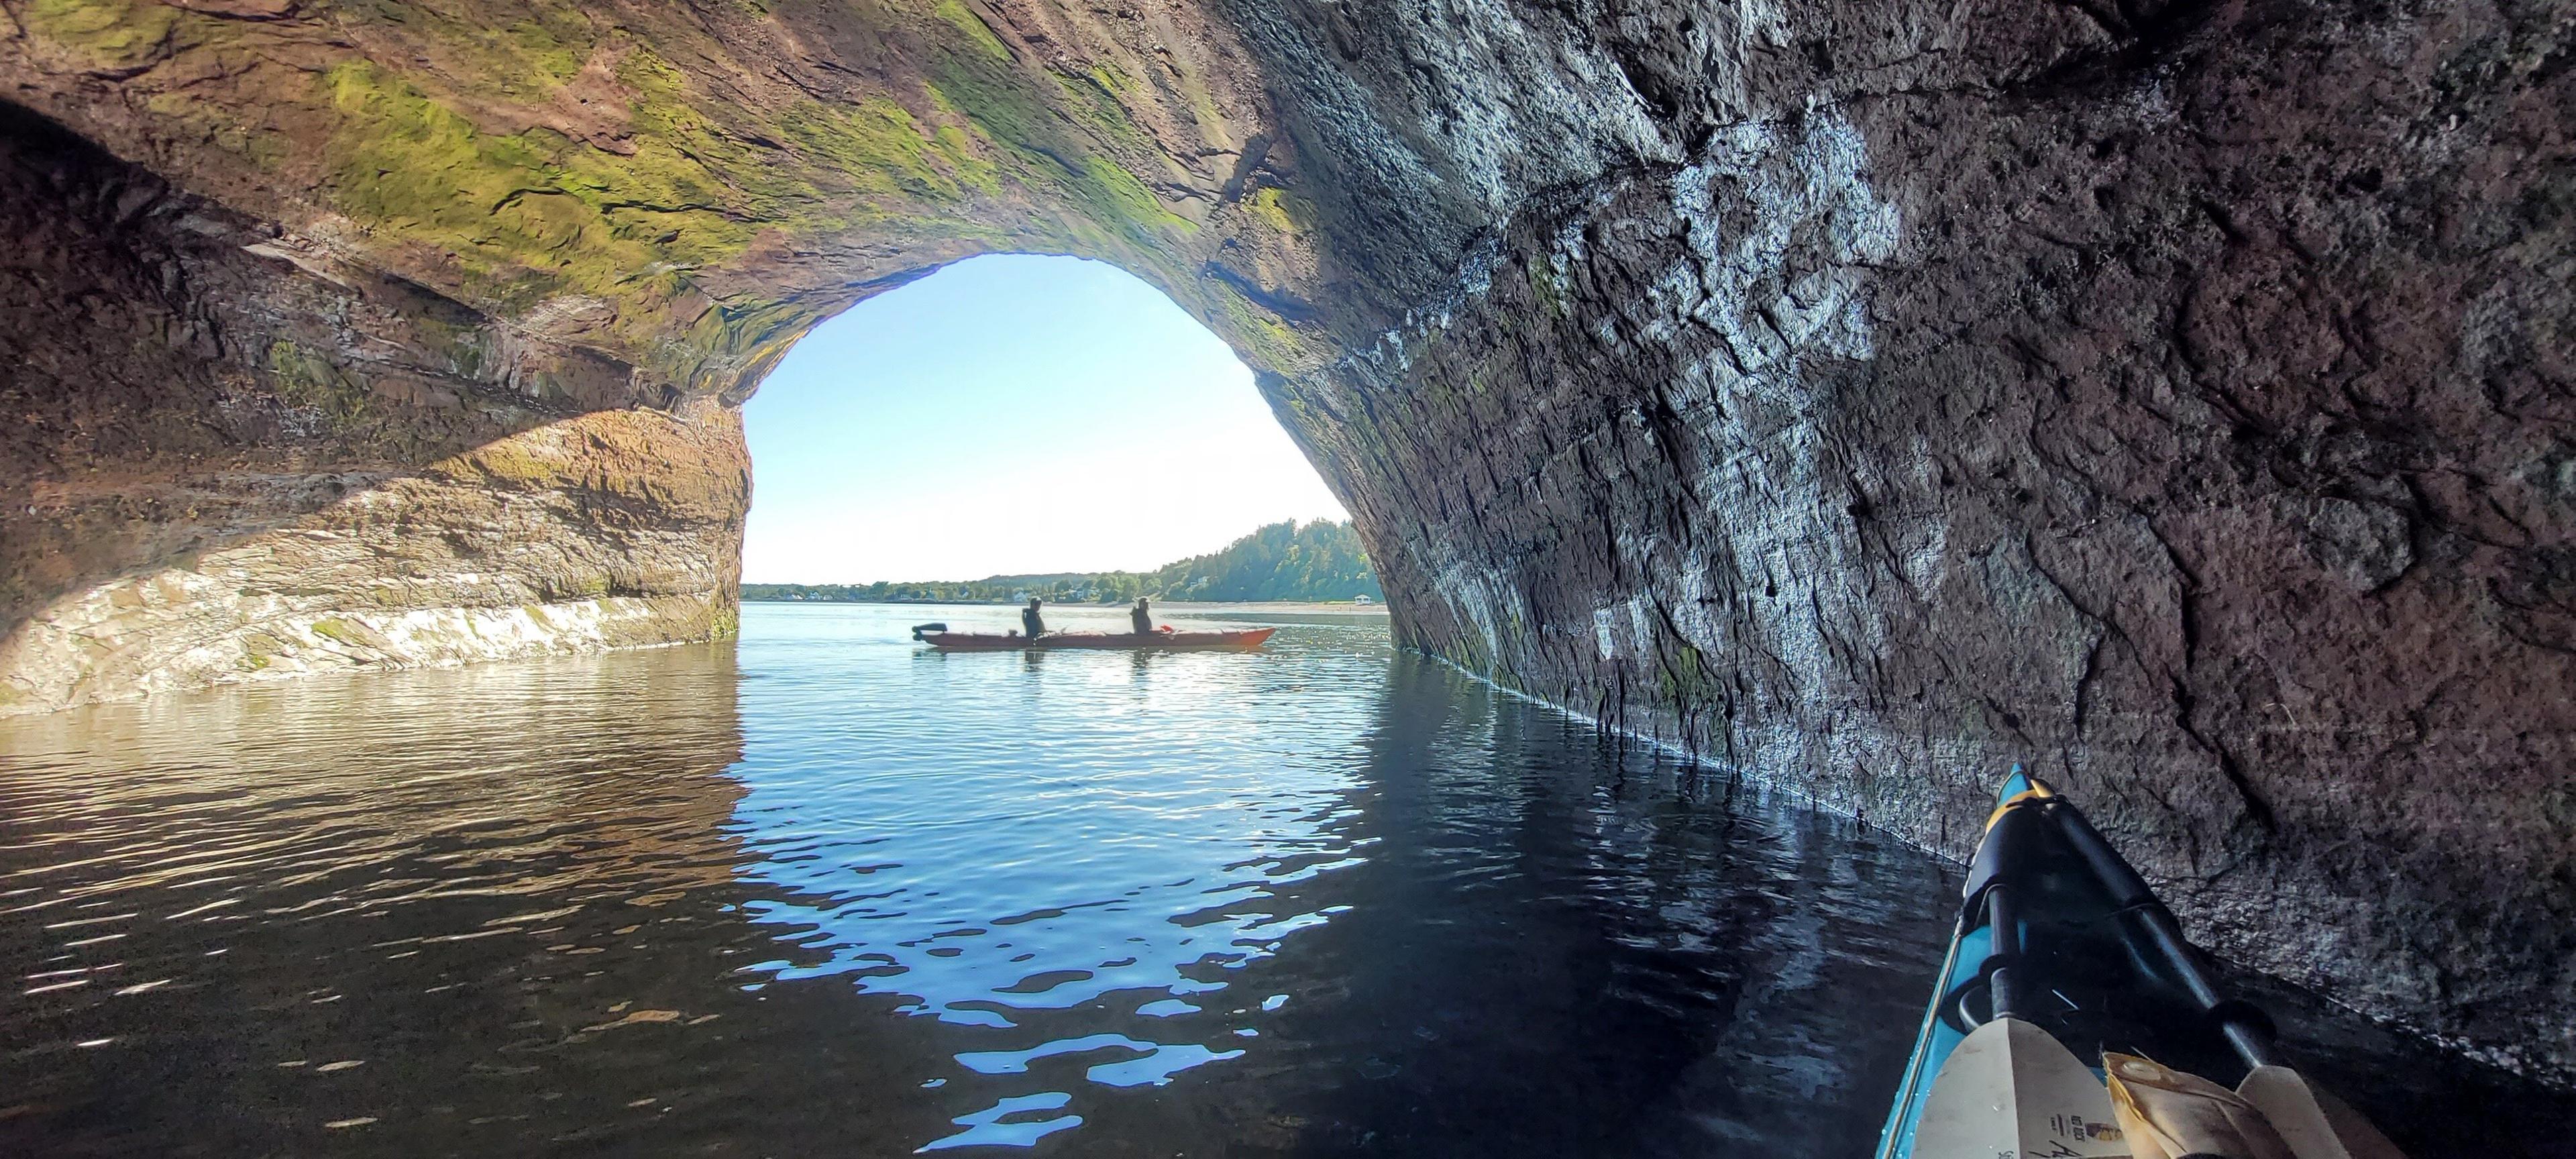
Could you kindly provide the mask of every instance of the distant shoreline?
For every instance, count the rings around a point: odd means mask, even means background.
[[[1151,607],[1180,614],[1185,612],[1203,614],[1216,611],[1259,613],[1348,614],[1384,616],[1388,611],[1383,603],[1362,604],[1349,601],[1170,601],[1154,600]],[[766,598],[744,597],[743,603],[818,605],[934,606],[957,607],[1018,607],[1014,601],[924,600],[883,599],[877,600]],[[1046,603],[1050,608],[1117,610],[1127,606],[1124,601],[1105,603],[1064,601]]]
[[[1307,602],[1365,597],[1382,602],[1386,594],[1372,571],[1355,529],[1346,522],[1319,520],[1300,525],[1293,520],[1264,525],[1214,553],[1182,559],[1148,571],[1121,571],[996,574],[973,580],[872,581],[866,583],[742,582],[741,597],[764,602],[821,602],[982,605],[1015,603],[1033,596],[1068,606],[1123,603],[1138,597],[1163,595],[1195,602],[1231,602],[1267,592],[1266,601]]]

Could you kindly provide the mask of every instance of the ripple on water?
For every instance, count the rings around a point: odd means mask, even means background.
[[[753,728],[751,786],[734,813],[745,848],[760,855],[742,875],[758,892],[744,909],[798,953],[744,967],[749,987],[837,976],[862,992],[901,998],[898,1011],[1024,1043],[957,1052],[948,1061],[984,1079],[1028,1075],[1037,1060],[1081,1057],[1080,1081],[1107,1087],[1161,1086],[1188,1069],[1244,1056],[1235,1025],[1194,1027],[1203,1038],[1173,1038],[1171,1022],[1221,1001],[1231,975],[1331,917],[1280,889],[1364,863],[1353,798],[1376,700],[1365,680],[1326,695],[1276,681],[1278,656],[1182,655],[1153,657],[1048,655],[1037,663],[994,657],[907,658],[886,712],[849,711],[847,685],[805,682],[756,683],[745,693],[752,720],[833,715],[838,724],[769,752]],[[1027,1142],[1080,1121],[1077,1115],[1029,1118],[1010,1109],[1059,1108],[1059,1090],[998,1095],[999,1117],[975,1110],[935,1146]],[[1026,1015],[1101,1005],[1133,1013],[1129,1030],[1052,1037]],[[1344,661],[1383,669],[1383,657],[1361,652]]]
[[[1694,777],[1442,670],[1391,656],[1382,626],[1292,625],[1259,655],[932,655],[904,638],[923,609],[752,606],[741,643],[291,684],[15,721],[0,728],[0,1045],[0,1153],[714,1151],[864,1154],[998,1147],[1072,1154],[1849,1155],[1866,1149],[1902,1060],[1955,888],[1945,868],[1854,827]],[[2329,1022],[2337,1055],[2411,1058],[2369,1029]],[[2407,1088],[2374,1071],[2355,1080],[2379,1104],[2407,1105]],[[1008,621],[1010,609],[941,609],[937,619]]]

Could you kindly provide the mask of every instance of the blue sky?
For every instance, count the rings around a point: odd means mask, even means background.
[[[1267,521],[1347,517],[1253,389],[1250,373],[1223,343],[1151,286],[1112,266],[1073,258],[999,255],[971,259],[869,300],[822,324],[789,352],[744,409],[755,487],[745,544],[747,582],[858,582],[979,578],[988,574],[1149,568],[1219,547]]]

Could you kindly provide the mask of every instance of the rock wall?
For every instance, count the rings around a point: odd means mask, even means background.
[[[169,185],[21,113],[0,124],[0,230],[19,244],[0,248],[0,357],[9,369],[0,393],[11,417],[0,462],[0,714],[193,686],[365,666],[409,666],[602,646],[713,638],[732,631],[749,476],[737,412],[708,399],[671,398],[638,404],[626,369],[593,352],[510,329],[403,280],[351,262]]]
[[[811,322],[947,259],[1003,248],[1113,259],[1162,286],[1245,354],[1282,419],[1357,515],[1408,640],[1522,690],[1699,751],[1955,853],[1969,845],[1993,775],[2018,760],[2068,784],[2229,954],[2540,1073],[2576,1079],[2576,551],[2571,4],[1915,3],[1151,2],[1098,10],[976,1],[719,7],[6,0],[6,227],[39,243],[0,256],[10,429],[0,514],[0,685],[24,707],[346,663],[397,664],[725,632],[746,479],[729,405]]]
[[[1542,149],[1529,167],[1633,150],[1574,179],[1506,172],[1499,225],[1469,242],[1450,297],[1425,302],[1332,374],[1282,386],[1353,497],[1409,639],[1509,685],[1774,779],[1955,854],[1971,846],[1997,772],[2019,761],[2071,787],[2218,947],[2241,959],[2565,1079],[2576,1062],[2576,503],[2576,215],[2569,7],[1896,5],[1681,10],[1589,22],[1479,9],[1474,29],[1378,25],[1346,54],[1374,92],[1407,95],[1415,123],[1458,125],[1449,153],[1472,179],[1478,141],[1519,136],[1464,111],[1561,109],[1595,136]],[[1623,76],[1655,138],[1636,142],[1637,117],[1581,109],[1602,76]],[[1477,67],[1409,72],[1424,54],[1517,41]]]
[[[1313,363],[1269,287],[1313,263],[1293,241],[1305,204],[1275,187],[1291,151],[1270,148],[1226,42],[1186,7],[1122,16],[961,6],[728,8],[471,3],[441,6],[52,0],[1,4],[0,231],[25,243],[0,249],[0,404],[13,419],[0,443],[0,714],[347,666],[401,667],[569,649],[724,637],[733,630],[748,469],[735,406],[811,323],[953,258],[997,248],[1084,252],[1148,272],[1286,367]]]

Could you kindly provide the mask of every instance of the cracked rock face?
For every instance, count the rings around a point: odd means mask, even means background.
[[[1971,844],[1994,776],[2017,761],[2065,784],[2223,952],[2543,1075],[2576,1070],[2576,153],[2571,4],[1667,4],[1155,2],[1110,9],[966,3],[694,9],[0,1],[0,226],[29,243],[0,254],[0,394],[13,416],[0,469],[0,700],[21,709],[283,673],[721,635],[730,630],[747,471],[732,405],[813,321],[948,259],[1015,248],[1111,259],[1158,283],[1245,354],[1279,414],[1359,519],[1407,639],[1519,689],[1788,785],[1955,854]]]
[[[2073,7],[2009,31],[1929,8],[1671,14],[1653,54],[1617,48],[1626,25],[1568,32],[1614,55],[1675,146],[1530,194],[1467,260],[1457,294],[1359,349],[1336,380],[1292,385],[1355,497],[1410,639],[1535,694],[1778,779],[1953,853],[1972,842],[1995,773],[2016,761],[2070,786],[2223,951],[2565,1078],[2576,1059],[2576,766],[2570,497],[2576,195],[2566,6],[2431,11],[2284,6],[2213,10],[2174,6],[2121,25]]]

